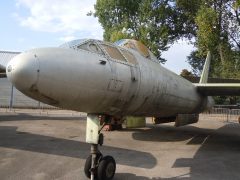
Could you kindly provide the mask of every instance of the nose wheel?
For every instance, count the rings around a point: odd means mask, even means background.
[[[103,156],[101,152],[99,151],[98,146],[99,145],[101,146],[103,143],[103,136],[100,132],[102,128],[98,128],[100,127],[100,123],[97,115],[91,115],[89,114],[87,118],[87,127],[86,138],[86,142],[91,143],[91,155],[89,155],[85,162],[84,171],[86,177],[91,179],[92,180],[112,180],[115,174],[116,168],[116,163],[113,157],[111,156]]]
[[[99,180],[110,180],[114,177],[116,168],[116,163],[113,157],[111,156],[106,156],[102,158],[98,166],[97,176]]]
[[[102,154],[98,153],[100,154],[97,154],[96,159],[96,164],[94,169],[90,169],[92,168],[92,155],[89,155],[85,162],[84,171],[85,174],[87,178],[91,178],[91,171],[93,171],[93,174],[96,178],[97,176],[97,168],[99,163],[102,158]]]
[[[99,154],[96,158],[96,163],[94,168],[92,168],[92,155],[89,156],[86,160],[84,168],[84,172],[87,178],[89,178],[96,180],[112,180],[115,174],[116,167],[116,163],[113,157],[111,156],[103,156]],[[93,175],[93,178],[92,177]]]

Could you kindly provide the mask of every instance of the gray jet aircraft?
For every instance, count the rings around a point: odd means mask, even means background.
[[[155,123],[175,122],[175,126],[180,126],[197,122],[199,113],[209,109],[213,106],[214,102],[211,96],[218,95],[240,95],[240,84],[208,84],[207,82],[211,56],[209,52],[207,57],[201,79],[199,84],[193,84],[185,79],[168,70],[160,65],[157,59],[141,42],[128,39],[124,39],[119,41],[114,44],[92,39],[81,39],[72,41],[55,48],[40,48],[27,51],[13,58],[8,64],[6,69],[8,78],[16,88],[26,95],[32,98],[47,104],[66,109],[79,111],[88,113],[87,120],[86,141],[91,144],[91,155],[87,158],[84,170],[87,177],[93,180],[94,178],[110,180],[114,177],[116,166],[115,160],[110,156],[103,156],[97,146],[103,144],[103,136],[100,132],[103,126],[112,119],[121,122],[124,117],[129,116],[133,116],[154,117]]]

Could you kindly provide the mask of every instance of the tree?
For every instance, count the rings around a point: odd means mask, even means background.
[[[187,69],[183,69],[181,73],[179,74],[183,77],[193,77],[195,76],[191,73],[193,72],[188,71]]]
[[[197,76],[200,76],[202,72],[205,60],[206,57],[201,56],[197,50],[193,51],[192,51],[190,55],[187,58],[187,62],[191,65],[193,74]]]
[[[240,0],[236,0],[235,9],[236,7],[236,9],[240,7]]]
[[[240,66],[239,65],[240,31],[239,33],[240,26],[239,15],[239,10],[236,6],[236,0],[214,0],[216,1],[208,0],[202,0],[202,4],[200,5],[198,10],[195,16],[195,22],[197,26],[196,36],[196,40],[195,44],[198,50],[198,54],[191,54],[188,60],[191,65],[196,65],[196,62],[207,54],[207,51],[210,50],[213,55],[211,76],[215,77],[232,78],[236,78],[240,77],[239,70]],[[193,14],[191,14],[192,19]]]

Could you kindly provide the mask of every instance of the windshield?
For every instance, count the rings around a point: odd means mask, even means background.
[[[59,47],[64,48],[74,48],[74,47],[84,43],[84,42],[88,40],[89,39],[78,39],[76,40],[72,40],[74,41],[67,42],[59,46]]]

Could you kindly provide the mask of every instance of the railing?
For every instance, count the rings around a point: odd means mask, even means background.
[[[200,116],[200,118],[216,119],[221,120],[228,122],[239,122],[240,118],[240,109],[236,109],[222,108],[213,108],[213,109],[207,112],[202,113]]]
[[[41,103],[30,98],[26,96],[12,86],[12,84],[6,79],[8,78],[0,78],[0,108],[8,108],[10,109],[15,108],[19,108],[28,109],[26,108],[33,109],[56,109],[55,107]]]

